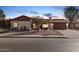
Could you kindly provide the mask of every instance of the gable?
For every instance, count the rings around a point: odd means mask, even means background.
[[[24,16],[20,16],[13,19],[10,19],[10,21],[30,21],[32,19],[30,17],[26,16],[22,15]]]

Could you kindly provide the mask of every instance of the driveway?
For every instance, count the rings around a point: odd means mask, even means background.
[[[79,39],[79,31],[75,30],[56,30],[61,33],[65,36],[69,38],[71,38],[75,39],[75,38]]]

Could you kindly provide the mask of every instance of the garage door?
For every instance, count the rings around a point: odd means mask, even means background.
[[[66,23],[54,23],[53,29],[55,29],[58,30],[56,29],[61,30],[66,29]]]

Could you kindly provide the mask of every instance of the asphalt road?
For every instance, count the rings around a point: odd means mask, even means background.
[[[9,52],[79,52],[79,39],[75,39],[61,38],[0,38],[0,51],[3,52],[1,51],[6,52],[6,51]]]

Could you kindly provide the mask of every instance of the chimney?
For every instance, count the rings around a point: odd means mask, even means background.
[[[49,17],[49,19],[52,19],[52,17]]]

